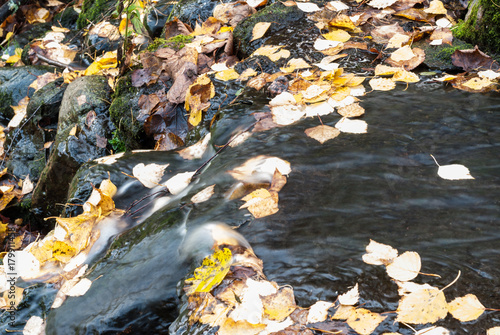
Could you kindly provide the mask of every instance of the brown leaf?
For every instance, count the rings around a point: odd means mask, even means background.
[[[155,145],[155,146],[154,150],[161,151],[167,151],[175,149],[184,146],[184,141],[177,135],[171,132],[167,131],[167,133],[165,134],[161,134],[160,137]]]
[[[397,33],[401,34],[405,34],[404,30],[403,29],[398,23],[393,23],[395,24],[389,25],[379,26],[373,29],[372,29],[370,33],[373,38],[374,41],[379,44],[385,44]]]
[[[443,44],[444,43],[447,44],[452,45],[453,37],[452,33],[450,28],[438,28],[433,31],[433,32],[430,37],[431,42],[432,41],[436,41],[441,40]]]
[[[434,22],[434,15],[426,13],[423,9],[411,8],[395,13],[394,15],[404,17],[410,20],[430,23]]]
[[[171,21],[166,23],[164,27],[165,34],[164,37],[166,39],[182,34],[183,35],[188,35],[193,32],[192,28],[188,25],[184,23],[177,18],[175,18]]]
[[[252,132],[257,132],[269,130],[276,127],[281,127],[273,121],[273,117],[271,113],[267,112],[259,112],[253,114],[256,119],[258,120],[254,127],[253,126]]]
[[[265,86],[267,78],[271,76],[270,75],[264,72],[251,79],[247,82],[247,86],[251,87],[257,90],[259,90],[263,88]]]
[[[97,134],[96,135],[96,146],[100,148],[106,148],[107,144],[108,141],[107,141],[106,137],[102,137]]]
[[[182,68],[176,74],[174,83],[170,89],[167,94],[167,98],[171,103],[175,103],[179,104],[184,102],[186,97],[186,92],[191,84],[196,80],[197,76],[197,66],[190,62],[185,62]]]
[[[224,3],[217,5],[214,9],[213,13],[214,17],[224,23],[229,23],[232,27],[236,27],[237,24],[245,18],[255,13],[256,10],[243,1],[239,1],[232,3]]]
[[[90,128],[92,125],[97,116],[95,111],[92,110],[87,113],[86,118],[85,124]]]
[[[497,62],[492,59],[491,57],[480,51],[477,44],[474,49],[461,50],[457,50],[451,55],[452,60],[452,64],[463,69],[468,72],[472,70],[483,69],[487,70],[490,69],[496,70],[499,67]]]
[[[273,178],[271,184],[270,188],[269,186],[269,191],[279,192],[284,186],[287,182],[287,178],[283,175],[280,173],[278,169],[276,169],[274,173]]]
[[[357,117],[363,115],[365,111],[364,108],[359,105],[359,103],[354,103],[349,105],[338,108],[337,111],[339,114],[345,117]]]
[[[418,66],[425,60],[425,51],[419,48],[413,48],[412,51],[414,55],[412,58],[404,60],[399,60],[401,58],[397,58],[398,60],[393,60],[392,56],[386,59],[386,62],[395,67],[401,67],[408,71],[415,69]]]
[[[311,128],[305,130],[306,135],[318,141],[322,144],[327,141],[336,137],[340,134],[339,130],[333,127],[325,125],[319,125],[319,126]]]
[[[131,75],[132,86],[135,87],[140,87],[144,85],[149,85],[155,83],[158,79],[159,78],[158,74],[154,73],[153,69],[151,68],[147,68],[143,69],[138,69],[133,71]]]
[[[160,99],[157,94],[153,93],[149,95],[144,95],[144,94],[139,97],[138,105],[141,109],[140,108],[140,113],[145,115],[149,115],[154,108],[159,104],[160,100]]]

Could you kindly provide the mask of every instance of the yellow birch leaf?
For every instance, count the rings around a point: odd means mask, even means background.
[[[332,317],[333,320],[345,320],[347,319],[354,313],[356,309],[354,306],[346,305],[340,305],[337,309]]]
[[[239,81],[243,81],[247,80],[251,77],[253,77],[257,75],[258,73],[252,68],[248,68],[242,72],[238,78]]]
[[[306,61],[301,58],[294,58],[290,60],[289,60],[286,67],[280,68],[280,70],[284,72],[289,73],[293,72],[298,69],[310,68],[311,67]]]
[[[76,249],[64,242],[60,241],[55,241],[53,247],[52,255],[54,259],[55,259],[63,263],[66,263],[70,261],[72,257],[76,255],[78,252]]]
[[[399,281],[408,281],[414,279],[418,274],[421,268],[421,260],[419,254],[415,252],[410,252],[408,251],[395,258],[394,261],[386,266],[386,271],[390,277]]]
[[[500,335],[500,326],[496,327],[495,327],[488,329],[486,335]]]
[[[280,322],[290,315],[296,308],[295,300],[292,288],[288,287],[284,287],[274,294],[268,295],[261,298],[265,314],[269,320],[277,321]]]
[[[398,33],[397,33],[392,36],[387,45],[386,48],[400,48],[406,43],[409,41],[410,37],[409,35]]]
[[[106,179],[102,181],[99,188],[102,192],[110,197],[112,197],[115,195],[117,191],[117,187],[112,183],[110,179]]]
[[[355,30],[356,28],[355,24],[352,21],[348,16],[344,14],[339,14],[341,15],[338,15],[333,19],[329,22],[329,25],[334,27],[350,29],[351,30]]]
[[[347,324],[357,332],[362,335],[368,335],[372,333],[377,327],[386,317],[363,308],[358,308],[353,311],[347,320]]]
[[[271,22],[259,22],[253,27],[252,34],[252,39],[249,41],[251,42],[264,36],[267,31],[271,25]]]
[[[262,198],[262,199],[270,197],[271,195],[267,189],[261,188],[256,190],[242,198],[243,201],[249,201],[252,199],[258,198]],[[242,205],[241,209],[242,208],[246,208],[248,206]]]
[[[429,7],[430,8],[424,9],[424,12],[431,14],[437,14],[435,15],[443,14],[447,14],[447,11],[442,2],[438,0],[434,0],[430,2]]]
[[[289,58],[290,56],[290,51],[285,49],[282,49],[268,56],[268,57],[271,61],[275,62],[282,58]]]
[[[211,255],[204,259],[201,266],[195,269],[193,277],[186,280],[186,284],[191,284],[191,286],[187,287],[187,294],[190,295],[196,292],[209,292],[223,280],[230,268],[232,260],[232,254],[230,249],[225,248],[222,250],[217,250]]]
[[[419,81],[419,79],[418,75],[412,72],[408,71],[402,69],[402,70],[397,71],[391,79],[394,81],[400,81],[408,83],[414,83]]]
[[[376,76],[393,75],[402,69],[403,68],[393,67],[381,64],[379,64],[375,67],[375,71],[374,71]]]
[[[227,81],[231,80],[238,79],[240,75],[233,69],[226,69],[228,70],[221,71],[216,73],[215,78],[223,81]]]
[[[407,61],[415,57],[415,55],[412,50],[410,46],[406,45],[406,46],[400,48],[393,52],[390,57],[393,60],[397,62],[403,61]]]
[[[397,315],[396,322],[404,322],[414,324],[420,324],[433,323],[441,319],[445,318],[448,312],[448,306],[443,292],[436,288],[426,288],[411,293],[401,298],[397,311]]]
[[[338,29],[334,29],[328,33],[324,34],[321,35],[328,40],[341,42],[345,42],[349,40],[351,36],[349,33],[344,30]]]
[[[322,144],[329,140],[334,138],[338,136],[341,132],[336,128],[326,125],[320,125],[315,127],[311,128],[305,130],[305,133],[307,136],[316,140]]]
[[[358,104],[360,103],[353,103],[346,106],[341,107],[337,109],[337,112],[341,115],[345,117],[357,117],[362,115],[365,113],[365,109]]]
[[[254,51],[251,56],[260,56],[258,55],[265,56],[269,56],[274,53],[278,51],[282,48],[282,46],[266,45],[264,46],[263,46]]]
[[[376,242],[377,241],[371,240],[366,249],[367,253],[362,256],[363,261],[368,264],[377,265],[389,264],[397,257],[398,251],[391,246]]]
[[[336,101],[341,101],[348,97],[350,94],[351,89],[348,87],[342,87],[338,89],[329,97],[332,99]]]
[[[482,78],[476,77],[475,79],[474,77],[461,85],[469,88],[473,90],[481,90],[491,85],[493,83],[487,78]]]
[[[485,307],[483,306],[475,295],[471,294],[467,294],[466,296],[462,297],[458,297],[448,304],[448,310],[453,316],[455,318],[463,322],[471,321],[477,319],[485,311]]]

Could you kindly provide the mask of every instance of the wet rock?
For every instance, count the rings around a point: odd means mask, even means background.
[[[59,113],[57,135],[47,164],[42,172],[40,179],[34,191],[32,205],[34,211],[46,216],[59,214],[61,209],[56,205],[66,201],[69,184],[80,165],[88,161],[107,154],[107,140],[110,136],[113,129],[113,125],[110,120],[108,110],[111,91],[105,78],[101,76],[88,76],[79,78],[68,85],[63,97]]]
[[[0,123],[4,123],[5,126],[15,113],[10,106],[14,106],[18,105],[19,101],[27,95],[31,97],[35,91],[33,88],[29,88],[29,85],[40,75],[53,70],[53,68],[44,66],[26,66],[22,67],[18,67],[0,68]]]
[[[106,21],[102,21],[92,27],[89,31],[85,40],[86,47],[90,52],[91,54],[100,55],[108,51],[113,51],[118,49],[122,42],[121,36],[119,32],[118,27]]]
[[[425,57],[424,64],[430,68],[442,71],[459,71],[460,68],[452,64],[451,56],[456,50],[467,49],[473,49],[473,46],[455,38],[454,37],[452,46],[445,44],[438,46],[433,46],[428,43],[428,41],[422,40],[417,42],[413,44],[414,46],[422,49],[425,53]]]
[[[175,3],[169,0],[161,0],[152,4],[153,8],[154,9],[150,10],[146,17],[146,28],[147,28],[151,38],[155,38],[160,37],[164,26],[167,21],[169,14],[173,9],[175,5]]]
[[[217,1],[209,0],[180,0],[172,10],[172,17],[176,17],[182,22],[192,25],[190,26],[195,28],[196,22],[203,23],[208,17],[212,16],[215,6],[222,2],[223,3],[234,2],[230,0]]]
[[[268,94],[270,97],[274,97],[287,90],[288,89],[288,85],[289,83],[287,78],[283,76],[281,76],[277,78],[269,85],[268,90]]]
[[[297,44],[302,44],[311,39],[311,33],[304,34],[313,23],[306,21],[304,13],[295,6],[288,7],[278,2],[268,6],[240,22],[234,30],[234,44],[241,58],[246,58],[263,44],[286,45],[291,52],[295,50]],[[260,22],[273,22],[268,30],[264,38],[251,41],[253,27]]]
[[[80,29],[85,27],[92,23],[97,23],[107,15],[111,14],[111,13],[115,8],[116,0],[97,0],[93,1],[89,0],[85,0],[81,9],[77,22],[77,28]]]
[[[59,24],[63,27],[73,30],[77,29],[77,22],[79,14],[80,13],[76,12],[74,8],[68,6],[61,12],[55,15],[54,20],[56,22]]]

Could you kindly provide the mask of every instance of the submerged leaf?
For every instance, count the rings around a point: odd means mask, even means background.
[[[230,268],[232,260],[232,253],[227,247],[222,250],[218,250],[204,259],[201,266],[195,269],[193,277],[186,280],[186,284],[192,284],[186,289],[188,296],[196,292],[209,292],[223,280]]]

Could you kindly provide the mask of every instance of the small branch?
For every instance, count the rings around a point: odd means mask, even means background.
[[[36,56],[41,60],[51,65],[63,68],[67,68],[72,71],[82,71],[86,70],[86,67],[76,65],[72,65],[59,62],[55,60],[50,59],[38,53],[36,53]]]

